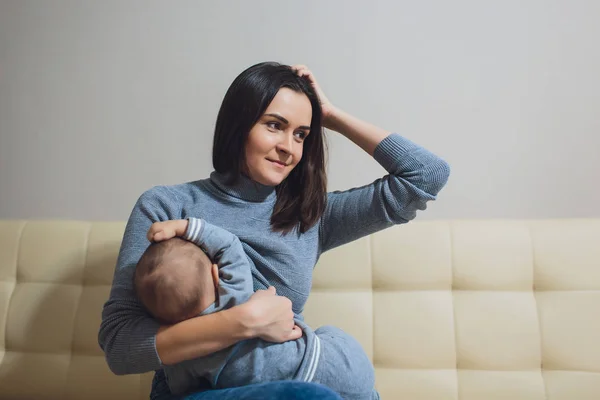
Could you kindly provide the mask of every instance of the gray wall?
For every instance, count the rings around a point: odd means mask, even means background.
[[[421,218],[519,218],[600,216],[600,77],[600,1],[495,1],[460,0],[352,2],[346,0],[328,1],[38,1],[0,0],[0,218],[72,218],[110,220],[126,218],[137,197],[148,187],[207,177],[211,169],[212,130],[218,108],[229,83],[247,66],[265,60],[307,64],[313,70],[330,98],[340,107],[364,119],[399,132],[447,159],[453,167],[449,184]],[[330,135],[330,190],[366,184],[383,174],[382,167],[333,131]]]

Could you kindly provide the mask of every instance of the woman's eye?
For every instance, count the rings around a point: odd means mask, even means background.
[[[303,140],[305,139],[307,135],[306,132],[302,131],[298,131],[300,132],[296,132],[297,137]]]
[[[267,125],[269,128],[274,129],[279,129],[280,127],[280,123],[278,122],[268,122]]]

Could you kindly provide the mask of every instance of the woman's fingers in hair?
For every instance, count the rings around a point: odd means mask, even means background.
[[[308,67],[305,65],[297,64],[292,66],[292,69],[296,71],[303,70],[308,70]]]
[[[318,84],[312,72],[306,66],[302,65],[299,65],[292,67],[296,73],[299,77],[306,77],[310,83],[314,85],[318,85]]]
[[[292,68],[297,74],[298,75],[302,77],[303,76],[309,76],[312,74],[311,73],[307,66],[303,65],[296,65],[292,66]]]

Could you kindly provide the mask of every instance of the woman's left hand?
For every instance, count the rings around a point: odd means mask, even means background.
[[[323,120],[323,126],[328,127],[331,118],[332,118],[335,108],[328,99],[325,95],[313,74],[306,65],[295,65],[291,68],[301,77],[307,77],[311,85],[317,94],[322,108]]]

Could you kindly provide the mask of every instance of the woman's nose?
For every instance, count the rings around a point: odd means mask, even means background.
[[[278,142],[277,147],[278,150],[287,153],[291,153],[292,146],[293,136],[292,134],[285,133],[285,134],[281,136],[281,140]]]

